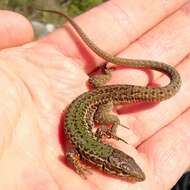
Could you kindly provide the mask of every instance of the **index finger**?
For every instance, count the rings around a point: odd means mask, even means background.
[[[121,0],[119,1],[111,0],[95,8],[76,18],[75,20],[77,23],[84,31],[89,37],[93,41],[101,48],[108,52],[112,54],[116,54],[125,48],[133,41],[141,35],[161,21],[163,19],[174,12],[184,4],[188,1],[186,0],[182,0],[165,2],[165,1],[160,2],[159,0],[153,1],[143,1],[139,2],[138,0],[131,1]],[[104,61],[99,58],[86,47],[78,35],[69,27],[65,27],[54,32],[41,40],[41,41],[46,42],[55,46],[59,48],[62,53],[67,56],[77,59],[79,64],[88,71],[94,68],[96,64],[102,63]]]

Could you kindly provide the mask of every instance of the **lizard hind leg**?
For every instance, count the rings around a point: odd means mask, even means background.
[[[72,149],[70,150],[66,153],[66,158],[67,162],[71,165],[76,172],[77,173],[82,177],[82,178],[87,179],[86,175],[87,173],[90,174],[92,173],[89,171],[89,167],[88,167],[82,163],[80,159],[80,154],[76,151],[78,150]]]
[[[107,64],[104,64],[100,66],[101,70],[101,74],[99,74],[91,75],[90,73],[89,82],[91,84],[93,88],[97,88],[102,86],[106,84],[106,82],[108,82],[111,78],[111,74],[112,76],[111,71],[114,69],[108,68],[107,69]]]
[[[119,125],[126,128],[129,128],[121,124],[119,118],[115,115],[109,113],[112,109],[113,105],[110,101],[109,103],[100,105],[97,110],[94,116],[94,121],[99,124],[101,125],[96,131],[95,136],[98,138],[102,138],[103,136],[108,138],[112,138],[118,140],[120,140],[128,144],[125,140],[121,138],[116,135],[117,128]],[[111,125],[110,124],[112,125],[111,128],[108,128],[107,125]]]

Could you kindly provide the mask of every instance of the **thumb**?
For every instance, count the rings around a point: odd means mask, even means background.
[[[32,40],[33,36],[33,30],[31,25],[29,21],[23,16],[17,13],[5,10],[0,10],[0,49],[16,46],[21,45],[28,42]]]

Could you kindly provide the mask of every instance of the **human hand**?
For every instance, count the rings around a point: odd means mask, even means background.
[[[62,112],[75,97],[88,90],[85,83],[88,79],[87,73],[104,61],[92,53],[81,41],[79,37],[69,28],[59,30],[36,42],[26,43],[31,40],[32,34],[31,28],[27,21],[13,13],[2,11],[0,17],[2,21],[6,18],[6,22],[10,27],[5,34],[1,28],[1,37],[0,68],[1,76],[0,80],[1,94],[0,100],[1,104],[1,141],[0,145],[1,155],[0,167],[3,172],[0,182],[0,188],[8,190],[17,189],[81,189],[142,189],[169,190],[188,166],[190,150],[187,145],[190,139],[189,126],[189,94],[187,90],[189,85],[189,73],[190,69],[188,65],[189,60],[187,56],[190,50],[189,35],[190,28],[188,16],[190,3],[182,7],[184,1],[161,3],[157,1],[152,2],[147,1],[140,4],[139,1],[111,1],[86,13],[78,18],[77,22],[98,46],[113,54],[117,54],[122,51],[121,56],[133,58],[144,58],[167,62],[175,66],[181,75],[183,83],[179,93],[174,97],[155,106],[141,111],[137,109],[129,110],[127,106],[122,109],[118,110],[118,114],[125,113],[120,116],[122,122],[131,128],[131,134],[123,133],[123,129],[119,129],[118,133],[130,143],[137,147],[137,152],[132,146],[126,145],[121,142],[114,142],[114,146],[118,147],[135,158],[146,174],[146,181],[139,183],[131,183],[110,177],[92,169],[94,175],[89,175],[87,180],[83,180],[59,158],[64,154],[60,144],[65,141],[59,133],[59,124]],[[147,74],[141,71],[131,69],[114,71],[111,83],[126,83],[144,85],[148,84]],[[157,73],[153,73],[155,82],[163,84],[166,78]],[[4,48],[21,44],[26,45],[8,49]],[[15,22],[20,24],[15,26]]]

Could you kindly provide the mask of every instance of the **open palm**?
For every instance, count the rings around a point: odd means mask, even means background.
[[[0,101],[1,106],[0,113],[1,120],[0,161],[0,168],[3,173],[0,180],[0,189],[10,190],[15,189],[23,190],[28,189],[52,190],[63,189],[107,189],[111,190],[122,189],[134,190],[141,189],[167,190],[171,188],[189,165],[190,149],[188,145],[190,137],[190,129],[189,125],[190,115],[190,95],[189,91],[190,85],[190,60],[188,56],[190,49],[190,4],[188,0],[169,1],[160,3],[160,1],[140,1],[112,0],[80,16],[77,22],[98,46],[110,53],[132,58],[152,59],[165,62],[175,66],[181,75],[183,83],[179,93],[174,97],[155,106],[142,105],[118,108],[117,112],[120,116],[122,123],[128,126],[130,130],[118,129],[118,134],[132,145],[111,141],[115,146],[132,156],[142,168],[146,175],[146,181],[138,183],[131,183],[114,178],[92,169],[93,174],[88,176],[88,180],[84,180],[65,164],[62,147],[64,140],[62,133],[63,127],[60,123],[62,113],[73,99],[82,93],[88,90],[86,83],[88,79],[87,73],[92,70],[103,61],[89,50],[70,26],[61,29],[36,42],[29,42],[32,37],[32,29],[27,20],[18,14],[6,11],[0,11],[1,35],[0,67],[0,86],[1,90]],[[166,77],[157,72],[146,73],[142,71],[130,69],[121,69],[114,71],[111,83],[122,83],[146,85],[150,82],[158,83],[163,85],[167,83]],[[13,48],[6,47],[18,46]]]

